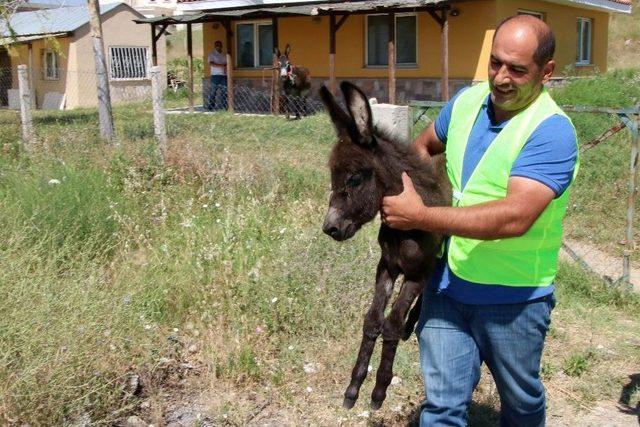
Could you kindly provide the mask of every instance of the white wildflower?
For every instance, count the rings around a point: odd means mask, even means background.
[[[317,372],[316,365],[313,363],[305,363],[303,367],[304,372],[308,374],[312,374]]]
[[[57,185],[61,183],[61,181],[57,179],[50,179],[48,182],[49,185]]]
[[[277,302],[278,300],[278,298],[277,297],[273,297],[271,300],[272,305],[273,304]]]
[[[307,387],[306,390],[307,393],[311,393],[313,391],[312,387]]]

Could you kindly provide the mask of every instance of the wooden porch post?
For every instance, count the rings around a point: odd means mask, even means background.
[[[336,80],[335,69],[336,35],[336,22],[335,15],[331,13],[330,18],[330,23],[329,28],[330,32],[329,36],[329,45],[330,43],[329,52],[329,82],[330,90],[335,96],[337,89]]]
[[[280,98],[279,75],[278,62],[279,58],[277,57],[276,52],[278,48],[279,43],[278,34],[278,21],[277,17],[273,17],[272,20],[273,42],[273,68],[272,75],[271,98],[271,113],[277,116],[280,112]]]
[[[329,59],[329,88],[332,93],[336,95],[337,88],[335,66],[336,40],[336,36],[337,32],[347,19],[350,16],[347,14],[342,15],[340,19],[336,23],[336,17],[333,13],[329,17],[329,37],[330,50]]]
[[[396,66],[395,43],[395,13],[388,13],[388,30],[389,34],[388,51],[388,68],[389,76],[388,80],[389,91],[388,89],[389,97],[389,104],[396,104]]]
[[[193,89],[193,62],[192,39],[192,28],[191,23],[187,23],[187,42],[188,64],[188,93],[189,111],[193,112],[194,108]]]
[[[156,34],[156,25],[154,24],[150,24],[151,28],[152,50],[152,66],[156,66],[157,64],[157,50],[156,39],[157,41]]]
[[[449,101],[449,79],[448,56],[448,7],[441,8],[441,15],[439,15],[432,9],[427,9],[427,11],[431,16],[441,27],[441,101]]]
[[[442,101],[449,101],[449,84],[448,49],[448,11],[445,7],[442,11],[441,38],[441,50],[442,54],[441,59],[441,70],[442,74],[441,81],[441,95]]]
[[[231,20],[222,23],[226,30],[226,40],[227,52],[226,56],[227,62],[227,93],[228,111],[233,113],[234,109],[234,98],[233,63],[232,52],[233,34],[231,28]]]

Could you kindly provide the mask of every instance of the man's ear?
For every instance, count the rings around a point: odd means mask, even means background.
[[[343,81],[340,86],[345,98],[348,110],[354,123],[358,138],[357,140],[360,144],[369,146],[374,143],[373,134],[373,129],[372,112],[368,101],[364,93],[356,86],[348,82]]]
[[[325,85],[320,86],[319,95],[334,125],[338,137],[342,139],[345,138],[351,139],[352,137],[354,126],[351,118],[340,106],[336,101],[332,93],[327,89]]]
[[[553,74],[555,67],[555,62],[554,60],[550,60],[543,66],[542,73],[543,73],[542,82],[544,84],[548,83]]]

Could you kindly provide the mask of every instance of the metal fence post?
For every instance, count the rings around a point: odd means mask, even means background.
[[[150,70],[152,89],[153,116],[154,118],[154,133],[158,146],[160,154],[163,160],[167,149],[167,139],[165,123],[165,118],[163,102],[163,89],[161,81],[161,68],[158,66],[153,66]]]
[[[622,280],[628,287],[630,284],[630,253],[635,249],[634,238],[634,231],[633,222],[635,210],[635,206],[637,191],[638,168],[639,150],[639,132],[640,110],[640,103],[635,107],[635,116],[629,116],[628,125],[632,135],[631,145],[630,168],[630,174],[628,188],[629,193],[628,197],[627,216],[626,239],[626,247],[623,257],[623,273]]]
[[[26,65],[19,65],[18,68],[19,88],[20,106],[21,115],[22,135],[23,146],[26,152],[31,152],[33,147],[34,132],[32,120],[32,104],[31,91],[29,85],[29,72]]]

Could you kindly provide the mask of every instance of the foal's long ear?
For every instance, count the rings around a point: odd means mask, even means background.
[[[285,55],[288,59],[289,53],[290,55],[291,48],[290,44],[287,44],[285,48],[284,56]]]
[[[274,54],[279,58],[281,55],[280,51],[278,47],[274,47]]]
[[[322,85],[319,91],[320,97],[334,125],[339,138],[351,137],[350,132],[353,126],[351,117],[344,111],[336,101],[332,93],[327,89],[325,85]]]
[[[356,86],[348,82],[343,81],[340,86],[346,101],[347,108],[354,122],[358,137],[358,142],[364,145],[371,145],[373,142],[373,125],[371,108],[365,94]]]

